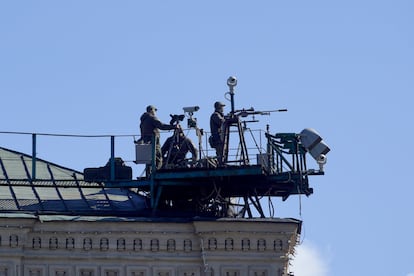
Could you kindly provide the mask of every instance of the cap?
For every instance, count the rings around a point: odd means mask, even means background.
[[[147,105],[146,111],[149,112],[153,110],[157,111],[157,108],[155,106],[151,105],[150,105],[148,107]]]
[[[221,102],[217,101],[218,102],[215,102],[214,106],[217,110],[217,108],[225,106],[226,105]]]

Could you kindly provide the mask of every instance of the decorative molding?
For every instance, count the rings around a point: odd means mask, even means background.
[[[93,245],[92,238],[84,238],[83,241],[83,250],[88,251],[92,250],[93,249]]]
[[[251,248],[251,243],[250,239],[246,238],[243,238],[242,241],[242,251],[249,251]]]
[[[171,252],[182,251],[190,253],[194,250],[194,244],[198,245],[199,240],[194,239],[183,239],[176,238],[160,239],[147,236],[144,238],[124,237],[120,237],[112,233],[111,237],[106,237],[92,236],[86,237],[82,235],[78,237],[74,236],[65,237],[63,236],[56,236],[54,232],[47,233],[44,232],[40,235],[32,236],[30,247],[34,250],[46,249],[51,250],[70,250],[81,249],[85,251],[97,250],[102,251],[106,251],[115,250],[115,248],[109,245],[115,243],[116,245],[116,251],[143,251],[148,250],[154,252],[160,252],[164,251]],[[207,245],[205,249],[209,251],[221,250],[230,251],[249,251],[253,249],[261,252],[271,250],[274,252],[282,252],[290,249],[281,238],[271,239],[270,240],[266,237],[256,236],[254,240],[246,237],[240,236],[222,238],[210,237],[207,240]],[[24,246],[21,240],[25,240],[14,234],[9,236],[8,245],[11,248],[16,248]],[[182,247],[176,245],[181,239]],[[254,242],[252,248],[252,241]]]
[[[191,239],[185,239],[183,243],[185,244],[183,244],[184,246],[184,250],[185,252],[189,252],[193,250],[193,243]]]
[[[32,249],[37,250],[42,248],[42,241],[40,237],[36,236],[37,237],[33,237],[32,240]]]
[[[46,276],[46,265],[28,265],[24,266],[24,275],[27,276]]]
[[[125,251],[126,249],[126,243],[125,238],[121,238],[117,239],[117,250],[120,251]]]
[[[133,250],[136,251],[142,251],[143,249],[143,243],[142,239],[139,238],[135,238],[137,239],[134,239],[133,244]]]
[[[240,222],[224,221],[204,221],[180,223],[172,222],[152,222],[94,221],[79,221],[73,222],[48,220],[40,222],[35,219],[25,219],[20,227],[15,220],[12,227],[0,227],[0,276],[6,275],[65,276],[69,275],[84,276],[151,276],[158,275],[191,276],[212,275],[269,276],[285,272],[289,258],[280,259],[293,253],[293,248],[299,237],[295,231],[297,225],[292,224],[288,227],[283,222],[262,224],[257,221],[250,222],[246,220]],[[0,224],[10,224],[9,220],[0,218]],[[39,263],[45,266],[33,265]],[[131,229],[141,229],[136,231]]]
[[[58,243],[58,238],[56,237],[52,237],[50,238],[49,239],[49,249],[51,250],[55,250],[59,248]]]
[[[49,267],[49,276],[69,276],[74,275],[74,267],[67,265],[52,265],[50,266]]]
[[[100,250],[103,251],[107,251],[109,248],[109,242],[108,238],[101,238],[100,241]]]
[[[156,267],[155,269],[154,267],[153,274],[155,276],[171,276],[175,275],[174,271],[176,270],[172,267]]]
[[[139,266],[130,266],[126,268],[127,274],[127,276],[153,276],[150,274],[150,270],[151,271],[149,267]]]
[[[170,252],[175,252],[176,250],[176,241],[173,239],[168,239],[167,242],[167,251]]]
[[[150,248],[152,252],[156,252],[160,250],[159,241],[158,239],[151,239],[150,244]]]
[[[101,275],[104,276],[124,276],[123,269],[118,266],[107,266],[105,265],[100,267]]]
[[[7,266],[0,264],[0,275],[3,276],[7,276],[11,275],[10,268]]]
[[[76,269],[76,276],[98,276],[98,267],[94,266],[78,266]]]
[[[226,238],[225,241],[225,250],[228,251],[233,251],[234,249],[234,239],[232,238]]]
[[[217,239],[213,237],[212,237],[208,239],[208,245],[207,249],[212,251],[217,249],[218,247]]]
[[[9,240],[9,245],[11,248],[15,248],[19,246],[19,236],[15,234],[11,234],[13,235],[10,235]]]
[[[261,238],[259,240],[258,238],[257,245],[257,250],[260,251],[265,251],[266,249],[266,240]]]
[[[69,237],[67,238],[66,239],[66,244],[65,248],[68,250],[74,250],[75,248],[75,239],[73,237]]]
[[[274,250],[278,252],[280,252],[284,250],[284,245],[282,240],[278,239],[277,239],[275,240],[274,241]]]

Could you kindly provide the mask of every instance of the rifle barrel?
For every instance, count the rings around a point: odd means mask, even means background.
[[[261,112],[265,113],[264,112],[268,113],[275,112],[285,112],[289,110],[286,109],[277,109],[277,110],[263,111]]]

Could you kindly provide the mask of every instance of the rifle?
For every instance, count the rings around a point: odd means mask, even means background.
[[[234,113],[234,115],[238,117],[246,117],[250,115],[269,115],[274,112],[285,112],[288,110],[286,109],[281,109],[262,111],[255,111],[253,107],[252,107],[248,109],[235,110]]]

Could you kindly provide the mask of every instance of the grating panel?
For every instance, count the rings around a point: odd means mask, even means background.
[[[0,199],[0,210],[7,211],[15,211],[19,210],[14,200],[10,199]]]
[[[9,187],[7,186],[0,186],[0,210],[18,210],[18,206],[17,206]]]

